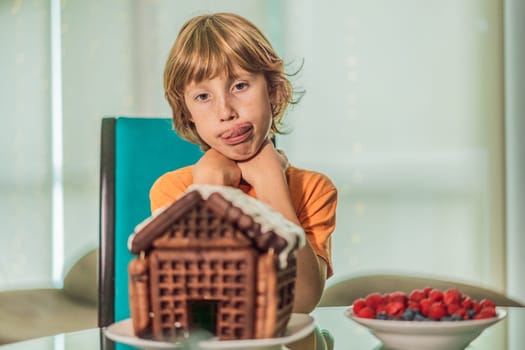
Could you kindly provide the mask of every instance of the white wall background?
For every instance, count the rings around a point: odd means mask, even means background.
[[[335,281],[347,275],[382,270],[447,276],[480,284],[500,290],[519,285],[516,265],[524,262],[512,257],[525,245],[519,238],[519,222],[513,220],[512,235],[505,230],[505,159],[518,162],[516,142],[505,148],[504,106],[515,106],[513,123],[519,128],[517,91],[523,83],[523,73],[505,81],[503,28],[511,22],[504,22],[502,1],[475,1],[433,0],[422,3],[414,0],[386,1],[257,1],[151,1],[99,0],[91,1],[61,1],[64,165],[64,269],[69,268],[80,255],[98,244],[98,188],[100,119],[106,115],[170,116],[162,91],[162,73],[165,59],[179,29],[187,18],[204,12],[233,11],[247,17],[263,29],[293,71],[304,60],[303,70],[292,81],[307,91],[300,105],[289,111],[287,118],[291,133],[277,140],[295,165],[321,170],[332,178],[340,190],[337,231],[334,236]],[[29,0],[0,2],[0,57],[1,126],[0,218],[2,222],[0,252],[0,289],[52,285],[51,172],[50,10],[47,3]],[[506,41],[505,53],[512,53],[515,63],[524,52],[514,39]],[[511,294],[525,301],[524,288],[511,288]],[[522,172],[508,178],[516,187]],[[509,245],[505,237],[513,237],[519,246]],[[514,30],[523,30],[514,16]],[[515,209],[519,200],[506,203]]]

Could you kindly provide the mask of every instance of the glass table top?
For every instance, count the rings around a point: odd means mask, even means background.
[[[319,328],[328,331],[334,338],[334,350],[346,350],[350,349],[363,350],[379,350],[384,348],[381,342],[376,338],[365,328],[345,316],[346,307],[319,307],[311,314]],[[466,349],[479,350],[520,350],[525,349],[525,308],[505,308],[508,313],[506,318],[483,331]],[[15,343],[0,346],[0,350],[37,350],[41,349],[50,350],[95,350],[99,349],[105,350],[114,348],[114,343],[104,338],[103,329],[95,328],[81,331],[61,334]],[[117,344],[116,349],[134,349],[131,347]]]

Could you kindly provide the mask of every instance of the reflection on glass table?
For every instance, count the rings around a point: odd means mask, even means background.
[[[346,307],[319,307],[311,314],[319,328],[327,330],[332,334],[335,344],[334,350],[379,350],[384,348],[380,341],[376,338],[364,327],[351,320],[345,316]],[[525,349],[525,308],[511,307],[506,309],[507,317],[484,331],[465,349],[472,350],[520,350]],[[83,331],[63,334],[0,346],[0,350],[98,350],[108,350],[115,344],[104,340],[103,330],[96,328]],[[131,347],[124,347],[130,350]]]

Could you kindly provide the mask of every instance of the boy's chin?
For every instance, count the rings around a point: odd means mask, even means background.
[[[247,154],[245,155],[236,155],[232,157],[228,157],[231,159],[236,162],[240,162],[247,161],[254,157],[256,155],[254,154]]]
[[[260,150],[244,150],[246,151],[238,152],[240,151],[234,152],[228,152],[230,153],[225,156],[228,158],[234,161],[239,162],[247,161],[256,156],[259,151]]]

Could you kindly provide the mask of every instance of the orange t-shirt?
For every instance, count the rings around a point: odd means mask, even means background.
[[[298,218],[309,242],[316,254],[325,260],[327,264],[327,277],[331,276],[333,272],[331,257],[331,235],[335,228],[335,219],[337,200],[337,190],[328,177],[320,173],[289,166],[286,171],[288,184],[292,201]],[[150,191],[150,199],[152,211],[170,204],[183,194],[192,183],[192,165],[170,172],[166,173],[156,180]],[[249,186],[240,185],[240,189],[249,195],[256,198],[255,191]]]

